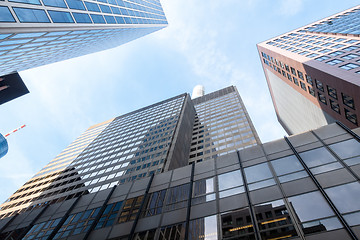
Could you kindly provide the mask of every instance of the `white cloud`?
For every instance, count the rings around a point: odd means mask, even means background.
[[[279,13],[284,16],[293,16],[299,13],[302,9],[304,4],[304,0],[280,0],[279,7]]]

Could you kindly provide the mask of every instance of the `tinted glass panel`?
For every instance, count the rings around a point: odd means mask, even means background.
[[[14,2],[25,3],[37,5],[41,5],[40,1],[38,0],[10,0],[10,2]]]
[[[42,0],[44,4],[44,5],[49,6],[58,7],[67,8],[67,7],[64,1],[62,0]]]
[[[92,22],[88,14],[80,13],[73,13],[73,15],[77,23],[92,23]]]
[[[243,185],[242,176],[240,170],[235,171],[222,174],[218,175],[219,189],[220,190],[228,189],[234,187],[238,186]]]
[[[50,22],[44,10],[32,9],[23,8],[19,8],[13,7],[13,9],[15,12],[20,22],[43,22],[45,23]]]
[[[105,23],[105,21],[102,15],[99,15],[91,14],[91,17],[94,23]]]
[[[53,11],[48,10],[48,12],[54,23],[73,23],[74,21],[71,16],[71,14],[67,12]]]
[[[265,164],[261,164],[245,168],[244,169],[246,177],[248,183],[250,183],[266,179],[273,177],[267,164],[268,163],[263,163]]]
[[[293,207],[297,215],[301,222],[305,222],[334,215],[333,211],[331,209],[323,197],[320,193],[321,192],[310,192],[312,193],[308,193],[288,198]]]
[[[84,10],[85,10],[85,8],[84,3],[80,0],[67,0],[67,1],[69,8],[73,9]]]
[[[344,217],[348,224],[351,226],[359,225],[360,223],[360,212],[355,212],[357,213],[353,213],[345,215],[344,216]]]
[[[105,19],[108,24],[116,24],[115,18],[113,16],[109,16],[105,15]]]
[[[211,216],[194,220],[190,221],[189,224],[189,235],[188,239],[195,239],[214,240],[218,239],[217,234],[217,216],[215,215]]]
[[[340,212],[343,213],[360,210],[360,185],[358,182],[355,182],[351,183],[326,189],[325,190],[328,195]]]
[[[253,234],[254,231],[253,226],[248,208],[244,209],[243,209],[225,213],[221,213],[221,217],[222,239],[239,239],[250,240],[255,239],[254,235]]]
[[[0,6],[0,22],[15,22],[15,19],[14,18],[7,7],[3,6]],[[0,39],[2,39],[1,36]]]
[[[106,5],[99,4],[101,11],[105,13],[111,13],[110,7]]]
[[[90,11],[100,12],[100,10],[97,4],[95,3],[88,2],[84,2],[86,6],[86,8]]]
[[[279,159],[272,161],[271,162],[278,176],[294,172],[301,170],[303,170],[303,168],[301,164],[296,157],[292,155],[293,156],[290,156]]]
[[[319,148],[304,152],[300,153],[300,155],[301,157],[309,168],[336,161],[336,160],[330,153],[327,149],[323,148]]]
[[[356,156],[360,155],[360,143],[358,142],[354,139],[350,139],[350,140],[345,141],[330,145],[329,146],[339,157],[344,159],[347,158]]]

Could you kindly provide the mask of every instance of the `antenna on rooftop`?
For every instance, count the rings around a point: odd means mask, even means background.
[[[14,133],[18,131],[19,130],[20,130],[26,126],[25,124],[20,127],[10,132],[5,135],[4,136],[4,137],[8,137],[9,135]]]

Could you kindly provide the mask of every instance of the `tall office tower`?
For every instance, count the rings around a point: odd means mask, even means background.
[[[7,141],[4,136],[0,133],[0,158],[1,158],[7,154],[8,150],[8,145]]]
[[[189,162],[200,162],[204,160],[208,160],[244,148],[260,144],[260,140],[243,103],[235,86],[231,86],[215,92],[202,96],[196,98],[192,100],[196,110],[196,116],[194,124],[192,142],[191,141],[190,157]]]
[[[0,220],[0,239],[43,239],[126,240],[186,240],[214,240],[218,239],[271,240],[289,239],[294,240],[360,240],[360,136],[360,127],[352,131],[342,125],[332,124],[312,131],[259,145],[221,156],[217,158],[168,171],[92,193],[24,212]]]
[[[85,194],[97,192],[111,187],[118,184],[122,184],[175,168],[188,165],[188,159],[195,111],[190,98],[189,94],[183,94],[158,103],[118,117],[91,127],[86,131],[17,191],[2,205],[0,213],[2,217],[11,215],[17,212],[78,197]]]
[[[359,127],[360,107],[360,23],[360,5],[350,9],[263,42],[257,45],[261,60],[276,112],[279,121],[289,134],[304,132],[338,120],[350,128]]]
[[[0,1],[0,76],[59,61],[115,47],[165,27],[168,24],[159,0],[40,0],[10,0],[8,1]]]

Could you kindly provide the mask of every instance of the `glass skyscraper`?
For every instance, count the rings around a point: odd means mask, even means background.
[[[167,21],[159,0],[73,0],[11,0],[9,1],[0,1],[0,76],[19,71],[103,50],[112,48],[158,30],[167,26]]]
[[[359,126],[360,108],[360,84],[358,80],[360,76],[360,39],[359,35],[360,5],[347,10],[258,44],[258,48],[262,64],[275,108],[279,121],[289,134],[301,133],[337,121],[341,122],[350,128],[355,128]]]

